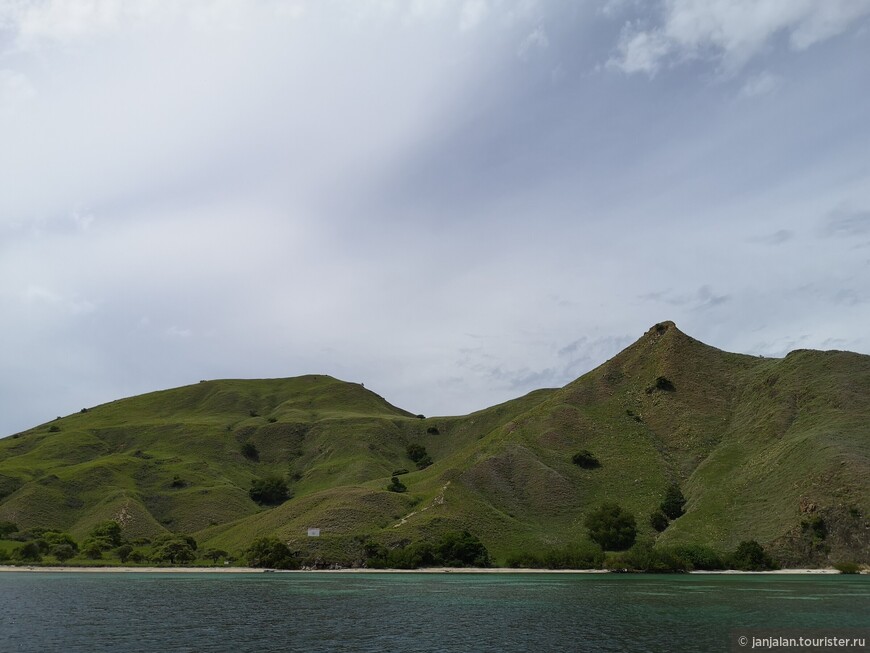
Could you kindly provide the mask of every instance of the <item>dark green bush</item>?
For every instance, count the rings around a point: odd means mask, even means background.
[[[604,559],[604,553],[598,545],[590,542],[572,543],[563,548],[546,550],[541,552],[525,552],[510,556],[507,560],[507,566],[514,568],[574,569],[596,569],[602,566]]]
[[[122,544],[121,525],[114,521],[106,521],[98,524],[89,532],[89,540],[97,542],[103,551],[118,547]]]
[[[662,376],[656,378],[655,385],[656,389],[664,391],[671,392],[675,391],[675,386],[670,380]]]
[[[51,433],[56,433],[61,431],[60,427],[56,425],[53,425],[49,427],[48,431]]]
[[[133,547],[129,544],[123,544],[116,548],[114,552],[115,554],[122,563],[126,563],[130,556],[133,551]]]
[[[439,435],[440,433],[439,429],[435,426],[431,426],[427,428],[427,434],[434,435]]]
[[[261,479],[253,479],[249,494],[252,500],[261,505],[278,505],[284,502],[290,498],[291,494],[285,481],[281,477],[274,476]]]
[[[628,550],[613,557],[606,562],[609,569],[658,573],[684,572],[690,569],[689,563],[680,557],[670,548],[656,548],[651,540],[645,539],[636,543]]]
[[[403,468],[398,468],[400,469],[397,469],[392,472],[392,476],[398,476],[403,475],[409,473],[407,469]]]
[[[683,559],[690,565],[690,569],[695,570],[708,570],[708,571],[725,569],[725,564],[720,555],[714,550],[707,546],[696,544],[689,545],[680,545],[672,547],[674,554]]]
[[[686,500],[682,493],[678,484],[671,484],[667,489],[665,497],[660,506],[661,511],[671,520],[677,519],[684,514],[684,508]]]
[[[586,469],[594,469],[600,467],[600,463],[596,457],[588,450],[582,450],[572,456],[572,463]]]
[[[591,540],[599,545],[602,549],[610,551],[621,551],[629,548],[634,544],[637,532],[635,517],[615,503],[605,503],[587,516],[584,522],[589,531],[589,536]]]
[[[4,539],[12,533],[15,533],[19,531],[18,526],[14,523],[10,521],[0,521],[0,539]]]
[[[669,526],[669,521],[666,515],[660,510],[655,510],[650,517],[650,524],[658,533],[663,531]]]
[[[757,571],[772,570],[778,568],[776,564],[765,551],[762,545],[753,540],[741,542],[733,553],[728,558],[727,562],[729,567],[734,569],[752,571]]]
[[[42,560],[42,553],[40,547],[35,541],[31,541],[24,544],[13,551],[13,556],[16,560],[31,562],[38,562]]]
[[[491,567],[491,561],[487,550],[477,537],[466,531],[461,532],[447,533],[434,542],[419,542],[392,549],[388,549],[380,545],[367,545],[365,549],[367,557],[366,566],[373,568],[387,568],[412,569],[437,566],[454,567]]]
[[[255,462],[259,462],[259,452],[256,446],[253,442],[247,441],[241,446],[241,452],[244,457]]]
[[[282,569],[297,569],[301,566],[298,557],[287,545],[276,537],[264,537],[254,541],[245,553],[248,563],[251,567]]]
[[[392,476],[390,484],[387,486],[387,490],[394,492],[401,493],[406,492],[407,488],[401,481],[397,476]]]
[[[59,562],[64,562],[72,558],[76,555],[76,550],[68,544],[60,544],[51,548],[50,552]]]
[[[410,444],[406,449],[406,453],[408,457],[415,463],[424,458],[427,454],[425,447],[421,445],[417,444]]]
[[[433,464],[432,458],[427,454],[420,459],[416,461],[416,467],[420,470],[424,469]]]
[[[858,574],[862,571],[860,565],[854,562],[840,562],[833,565],[835,569],[839,571],[843,574]]]

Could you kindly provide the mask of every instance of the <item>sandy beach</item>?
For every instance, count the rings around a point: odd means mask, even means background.
[[[444,573],[467,574],[603,574],[614,573],[607,570],[596,569],[588,570],[568,570],[496,568],[442,568],[404,569],[376,569],[352,568],[321,570],[278,570],[244,567],[129,567],[105,566],[82,567],[58,566],[22,566],[0,565],[0,572],[87,573],[227,573],[235,574],[254,573],[312,573],[335,574],[396,573],[418,573],[435,574]],[[688,573],[715,575],[821,575],[840,574],[838,570],[831,568],[821,569],[787,569],[759,572],[734,570],[712,571],[693,571]]]

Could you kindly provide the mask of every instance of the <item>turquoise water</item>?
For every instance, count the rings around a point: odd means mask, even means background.
[[[607,651],[729,651],[729,634],[734,628],[759,627],[841,628],[870,627],[870,579],[866,576],[700,576],[517,574],[175,574],[25,573],[0,573],[0,652],[79,652],[344,651],[448,652]]]

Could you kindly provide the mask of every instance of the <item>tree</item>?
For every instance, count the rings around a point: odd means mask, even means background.
[[[758,571],[776,569],[777,565],[764,550],[763,546],[754,540],[740,542],[738,546],[729,559],[730,566],[735,569],[753,571]]]
[[[64,562],[72,558],[76,555],[76,550],[68,544],[60,544],[55,546],[51,550],[51,554],[60,562]]]
[[[434,557],[437,563],[450,567],[490,567],[491,561],[487,549],[478,538],[467,531],[446,533],[434,547]]]
[[[151,559],[158,562],[168,562],[171,564],[183,564],[193,561],[196,557],[196,543],[192,537],[184,535],[171,535],[158,538],[152,546]]]
[[[106,521],[98,524],[90,531],[89,536],[94,540],[100,541],[104,550],[106,550],[120,546],[122,542],[121,525],[114,521]]]
[[[18,527],[15,523],[8,521],[0,521],[0,539],[4,538],[8,535],[12,533],[18,532]]]
[[[223,550],[219,549],[209,548],[204,552],[203,557],[207,559],[212,561],[215,565],[219,560],[229,558],[229,553]]]
[[[671,520],[677,519],[684,514],[684,508],[686,500],[682,493],[678,484],[674,483],[669,486],[664,499],[660,506],[661,511]]]
[[[585,525],[589,530],[589,537],[605,550],[616,551],[626,550],[634,544],[637,532],[636,524],[634,516],[621,508],[617,503],[605,503],[585,517]]]
[[[289,499],[291,495],[288,487],[285,481],[281,477],[274,476],[261,479],[253,479],[249,495],[256,503],[263,505],[278,505]]]
[[[394,492],[401,493],[406,492],[407,488],[401,481],[397,476],[392,476],[390,485],[386,486],[388,490]]]
[[[16,558],[22,561],[27,561],[38,562],[42,560],[41,550],[36,542],[31,541],[16,549],[13,554]]]
[[[130,556],[133,551],[133,547],[129,544],[124,544],[115,549],[115,554],[122,563],[126,563]]]
[[[666,515],[660,510],[655,510],[650,517],[650,524],[658,533],[663,531],[669,526],[669,521]]]
[[[253,567],[283,569],[298,569],[300,565],[298,558],[285,544],[276,537],[264,537],[254,541],[245,553],[249,564]]]

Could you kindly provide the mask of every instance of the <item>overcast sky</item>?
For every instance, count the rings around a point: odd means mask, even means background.
[[[592,2],[546,0],[286,1],[278,0],[0,0],[0,436],[116,398],[212,378],[281,377],[320,372],[360,383],[415,414],[463,414],[540,388],[563,385],[617,353],[656,322],[672,318],[688,334],[722,349],[777,357],[795,348],[870,350],[870,0],[615,0]]]

